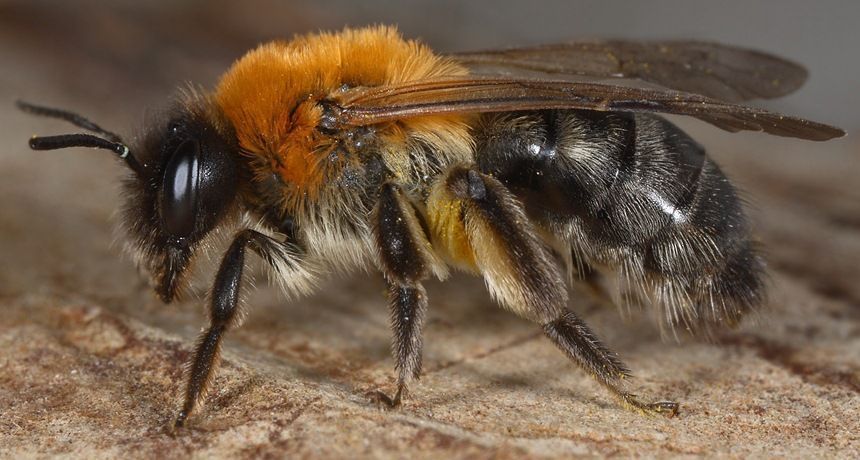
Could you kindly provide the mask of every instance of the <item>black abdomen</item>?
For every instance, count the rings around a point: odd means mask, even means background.
[[[485,115],[476,129],[477,161],[482,170],[497,177],[522,199],[529,215],[570,247],[574,257],[581,263],[616,270],[624,290],[629,288],[664,309],[667,322],[673,325],[682,322],[691,327],[722,322],[735,322],[743,313],[762,301],[762,263],[754,249],[748,224],[735,188],[699,145],[671,123],[654,115],[576,111],[546,111]]]

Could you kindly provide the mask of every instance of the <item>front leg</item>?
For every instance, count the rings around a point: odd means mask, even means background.
[[[398,373],[398,386],[394,396],[390,397],[380,392],[375,393],[376,398],[390,407],[399,406],[410,381],[419,377],[422,363],[422,345],[421,332],[427,305],[427,296],[421,282],[437,264],[432,254],[432,249],[412,206],[396,184],[387,183],[382,186],[372,219],[375,239],[379,254],[379,263],[387,282],[393,333],[392,351]]]
[[[246,249],[250,247],[277,271],[296,261],[288,260],[291,255],[285,244],[274,240],[264,234],[248,229],[238,233],[223,258],[216,276],[211,293],[209,312],[210,326],[201,336],[197,343],[192,360],[188,368],[186,392],[183,405],[174,423],[174,429],[183,426],[200,401],[204,398],[217,365],[224,333],[237,324],[238,310],[242,279],[244,269]]]

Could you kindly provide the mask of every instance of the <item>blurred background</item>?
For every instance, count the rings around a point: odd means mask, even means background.
[[[398,1],[393,0],[361,1],[256,0],[244,2],[216,1],[14,2],[0,1],[0,35],[3,39],[3,66],[0,76],[4,91],[35,97],[25,92],[37,73],[49,87],[70,97],[121,97],[123,111],[137,113],[139,103],[150,93],[161,96],[186,80],[211,85],[231,61],[260,42],[312,31],[380,23],[398,25],[405,36],[420,38],[441,51],[492,48],[600,37],[643,39],[656,38],[688,38],[712,40],[770,51],[804,64],[812,71],[809,83],[797,94],[773,103],[773,107],[853,129],[860,126],[860,92],[856,86],[860,75],[860,60],[856,59],[856,47],[860,42],[857,20],[860,16],[860,4],[851,0],[814,2],[798,0],[737,1],[710,1],[658,0],[646,2],[620,1]],[[40,66],[27,73],[19,61],[27,58]]]
[[[0,446],[18,446],[24,452],[108,452],[122,438],[120,452],[161,457],[158,442],[172,453],[218,445],[235,454],[230,434],[257,433],[265,446],[286,436],[305,453],[351,445],[349,453],[410,443],[418,426],[446,427],[424,454],[473,448],[479,453],[509,441],[531,453],[674,455],[710,453],[803,456],[800,452],[835,455],[857,442],[860,381],[860,201],[860,58],[860,2],[791,0],[511,1],[320,1],[0,1],[0,337]],[[265,286],[253,295],[247,324],[228,337],[225,370],[199,429],[216,433],[173,442],[152,430],[170,419],[189,344],[205,320],[195,298],[166,307],[157,301],[130,261],[121,257],[111,225],[122,167],[104,151],[31,152],[25,144],[30,135],[68,132],[68,124],[18,113],[12,104],[18,99],[76,110],[109,129],[131,137],[148,110],[160,108],[187,81],[211,88],[232,62],[260,42],[315,31],[380,23],[398,25],[404,36],[421,39],[439,51],[494,48],[592,38],[713,40],[768,51],[805,65],[811,73],[806,86],[786,98],[753,104],[839,126],[849,135],[823,144],[749,133],[731,134],[694,120],[676,119],[744,190],[773,274],[773,313],[717,338],[715,344],[666,345],[647,320],[626,322],[576,296],[570,307],[583,312],[601,337],[632,364],[642,391],[685,400],[683,423],[643,420],[616,408],[596,385],[570,366],[532,326],[495,307],[478,279],[462,277],[428,286],[431,305],[426,333],[428,374],[417,389],[416,406],[389,418],[368,406],[363,392],[391,383],[387,316],[377,275],[332,281],[318,296],[288,304]],[[306,403],[316,405],[306,411],[294,428],[294,406]],[[344,439],[367,428],[368,438]],[[272,417],[274,426],[250,424]],[[355,430],[337,426],[355,421]],[[205,292],[209,279],[195,285]]]

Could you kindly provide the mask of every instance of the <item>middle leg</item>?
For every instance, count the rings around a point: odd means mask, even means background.
[[[419,377],[422,364],[422,343],[421,332],[427,306],[427,295],[421,283],[438,264],[435,260],[428,240],[412,206],[398,185],[386,182],[381,189],[372,219],[375,239],[379,254],[379,264],[387,282],[391,321],[393,332],[392,353],[395,359],[398,381],[396,392],[392,398],[380,392],[375,393],[376,398],[390,407],[399,406],[408,389],[408,382]]]

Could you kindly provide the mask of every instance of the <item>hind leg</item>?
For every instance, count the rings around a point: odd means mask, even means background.
[[[666,401],[650,403],[641,401],[625,389],[623,382],[630,374],[616,354],[607,349],[584,322],[572,312],[566,309],[567,293],[558,268],[549,251],[541,241],[518,201],[500,182],[471,168],[455,167],[434,188],[428,201],[428,217],[441,245],[446,246],[450,256],[464,264],[471,264],[483,276],[490,291],[501,304],[521,316],[541,325],[545,333],[565,354],[617,397],[625,407],[642,412],[675,415],[678,403]]]

